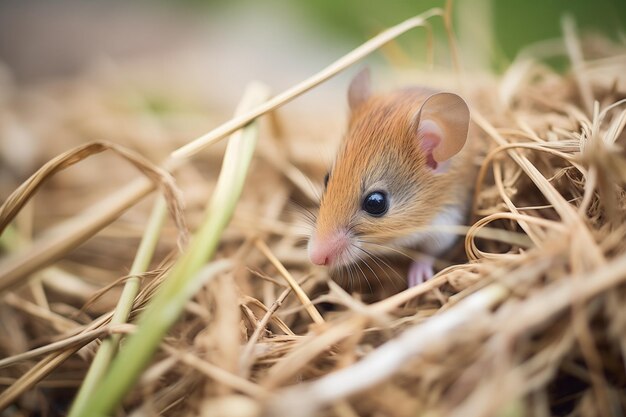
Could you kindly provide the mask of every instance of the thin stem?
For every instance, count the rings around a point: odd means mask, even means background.
[[[275,256],[266,244],[261,240],[257,240],[255,243],[257,247],[267,258],[283,277],[287,282],[305,308],[307,312],[316,324],[323,324],[325,321],[319,312],[315,307],[305,292],[289,272]]]
[[[150,215],[148,223],[130,271],[130,277],[126,282],[111,320],[111,325],[123,324],[127,322],[135,299],[140,289],[140,280],[139,275],[146,271],[153,256],[167,212],[167,206],[163,197],[159,196]],[[116,352],[121,338],[121,334],[113,334],[103,342],[92,362],[84,380],[70,410],[69,417],[75,417],[81,409],[84,409],[95,391],[97,385],[103,377],[112,359]]]
[[[108,372],[96,387],[88,404],[76,409],[75,416],[90,417],[97,417],[110,415],[137,381],[142,371],[148,364],[168,330],[177,320],[185,305],[197,290],[210,279],[220,273],[232,268],[234,262],[227,260],[218,261],[201,268],[212,257],[217,247],[224,229],[230,220],[244,184],[248,168],[253,155],[258,131],[256,123],[252,123],[231,137],[227,147],[217,185],[208,204],[202,224],[183,255],[178,260],[159,289],[139,318],[136,332],[128,338],[124,348],[113,361]],[[256,83],[249,86],[237,112],[244,111],[267,99],[269,92],[265,86]]]
[[[337,60],[319,72],[255,108],[251,109],[245,113],[234,118],[177,150],[172,153],[173,158],[183,158],[204,148],[239,129],[258,117],[281,106],[313,88],[332,77],[399,36],[412,29],[424,25],[429,18],[444,14],[440,8],[433,8],[419,15],[406,20],[384,31]]]

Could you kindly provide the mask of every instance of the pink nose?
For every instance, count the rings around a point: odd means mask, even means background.
[[[312,253],[310,257],[312,262],[317,265],[327,266],[329,264],[330,260],[330,256],[325,254],[318,251],[319,252],[313,253]]]
[[[317,265],[323,265],[327,266],[332,264],[345,250],[349,243],[348,238],[344,233],[337,233],[327,238],[326,237],[322,238],[312,237],[309,243],[309,255],[311,262]]]

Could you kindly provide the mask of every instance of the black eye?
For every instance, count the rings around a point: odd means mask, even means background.
[[[388,208],[388,199],[385,193],[379,191],[375,191],[367,195],[364,200],[362,205],[362,209],[369,214],[375,217],[379,217],[383,215],[387,212]]]
[[[326,173],[325,177],[324,178],[324,187],[327,187],[329,179],[330,173]]]

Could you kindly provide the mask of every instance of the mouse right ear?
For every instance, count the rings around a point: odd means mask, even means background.
[[[438,165],[456,155],[464,146],[467,138],[470,119],[469,109],[465,101],[457,94],[442,92],[429,96],[422,105],[417,115],[418,133],[422,150],[426,153],[427,163],[432,169],[437,169]]]
[[[352,80],[348,90],[348,100],[350,109],[354,110],[369,98],[371,94],[371,86],[370,71],[368,67],[364,67]]]

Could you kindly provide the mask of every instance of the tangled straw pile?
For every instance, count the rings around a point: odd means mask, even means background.
[[[259,146],[232,222],[226,229],[210,267],[176,323],[161,342],[155,357],[124,401],[124,415],[283,416],[394,416],[431,415],[474,416],[619,415],[626,410],[626,158],[625,151],[626,49],[594,38],[582,46],[570,32],[565,43],[573,68],[565,77],[528,57],[518,60],[501,79],[461,84],[473,108],[473,138],[486,144],[475,198],[473,226],[464,231],[466,260],[448,267],[426,284],[382,298],[398,290],[371,279],[361,288],[342,288],[309,264],[291,201],[312,208],[314,194],[304,175],[320,179],[326,166],[310,152],[320,134],[340,137],[340,131],[304,130],[279,111],[262,120]],[[1,235],[6,254],[0,265],[0,354],[0,401],[7,417],[51,409],[51,416],[65,413],[93,359],[100,337],[137,332],[134,325],[107,325],[124,283],[134,282],[140,291],[131,310],[131,323],[166,285],[173,263],[180,263],[179,245],[187,252],[186,229],[195,230],[201,225],[204,206],[214,188],[224,148],[209,147],[190,162],[165,165],[177,179],[153,164],[188,138],[208,129],[201,98],[153,90],[128,93],[128,86],[94,75],[24,91],[11,91],[10,83],[3,84],[1,116],[3,121],[2,196],[7,196],[34,167],[75,146],[81,146],[55,160],[41,175],[50,177],[33,204],[11,200],[0,218],[1,228],[19,211],[14,224]],[[165,193],[167,205],[157,202],[148,230],[156,230],[157,241],[144,233],[150,206],[138,201],[157,185]],[[152,181],[133,183],[122,191],[136,198],[111,193],[135,173],[126,166],[135,166]],[[135,252],[141,238],[156,245],[140,269]],[[397,270],[372,270],[390,285]],[[169,209],[173,219],[159,236],[159,220]],[[60,221],[66,235],[40,233]],[[30,193],[40,184],[26,181],[16,197]],[[78,229],[92,238],[75,250]],[[56,175],[57,168],[90,157],[68,171]],[[90,156],[111,149],[123,158]],[[119,219],[101,213],[126,211]],[[93,207],[103,196],[115,196]],[[452,75],[443,82],[455,87]],[[39,148],[33,141],[45,137]]]

